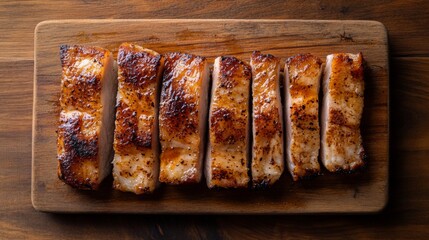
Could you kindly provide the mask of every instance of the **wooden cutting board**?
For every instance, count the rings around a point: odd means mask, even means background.
[[[35,61],[32,175],[32,203],[37,210],[53,212],[156,213],[224,213],[247,214],[260,213],[264,214],[281,213],[358,213],[379,211],[385,206],[388,198],[388,168],[389,163],[388,148],[389,137],[388,126],[389,81],[387,32],[381,23],[370,21],[262,20],[69,20],[67,21],[48,21],[40,23],[35,30]],[[148,196],[138,196],[111,190],[112,178],[107,179],[100,191],[94,192],[76,190],[62,183],[57,177],[56,140],[56,125],[59,114],[58,100],[59,96],[61,71],[59,53],[59,45],[64,44],[81,44],[105,47],[116,53],[119,45],[125,41],[134,42],[162,53],[173,51],[187,52],[208,57],[211,62],[218,55],[233,55],[248,61],[252,50],[258,50],[275,55],[284,59],[299,53],[312,53],[324,59],[328,54],[336,52],[362,52],[367,62],[365,104],[362,128],[365,149],[369,157],[367,168],[360,173],[350,175],[332,174],[325,171],[322,176],[294,183],[287,171],[272,188],[265,190],[208,190],[204,182],[198,185],[184,186],[162,186],[155,194]]]

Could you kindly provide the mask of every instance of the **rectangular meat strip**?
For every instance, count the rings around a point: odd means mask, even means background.
[[[217,187],[234,188],[247,187],[249,180],[248,170],[249,156],[250,125],[249,106],[249,99],[251,79],[251,69],[249,65],[238,59],[233,57],[217,57],[214,63],[212,92],[209,121],[209,143],[207,151],[206,172],[206,177],[208,188]]]
[[[252,178],[252,185],[255,187],[263,187],[274,184],[280,177],[284,169],[283,146],[283,124],[282,107],[280,91],[280,59],[268,54],[264,55],[257,51],[252,54],[250,63],[252,70],[253,121],[253,138],[251,170]]]
[[[134,44],[124,43],[119,47],[118,54],[118,86],[116,116],[114,147],[115,153],[113,163],[113,187],[118,190],[132,192],[136,194],[141,194],[153,192],[158,185],[159,165],[158,115],[159,97],[159,92],[164,59],[159,53]]]
[[[363,57],[361,53],[356,54],[346,53],[338,53],[327,56],[323,82],[323,94],[324,92],[321,120],[321,129],[322,133],[321,146],[321,160],[325,167],[331,172],[356,170],[364,165],[365,152],[363,147],[360,126],[364,102],[364,74]]]
[[[202,57],[184,53],[170,53],[165,55],[165,59],[159,116],[160,134],[160,140],[162,149],[159,181],[171,184],[196,183],[201,180],[203,164],[208,103],[208,90],[210,78],[210,74],[209,65],[206,59]]]
[[[112,149],[114,121],[114,108],[117,85],[117,72],[112,54],[108,50],[98,47],[76,46],[63,45],[59,48],[62,68],[60,103],[61,109],[57,137],[58,175],[64,182],[76,188],[96,190],[102,181],[111,171]]]
[[[285,66],[285,117],[287,129],[286,130],[286,152],[288,167],[294,181],[306,177],[320,173],[320,166],[318,160],[320,145],[319,112],[319,93],[322,69],[322,63],[319,58],[310,54],[301,54],[289,58]]]

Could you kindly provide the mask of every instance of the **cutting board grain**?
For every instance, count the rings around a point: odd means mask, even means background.
[[[32,184],[32,203],[35,208],[42,211],[57,212],[157,213],[232,213],[236,214],[309,213],[352,213],[375,212],[383,209],[387,202],[389,157],[388,152],[389,133],[388,128],[389,112],[388,103],[389,81],[387,32],[383,25],[373,21],[260,20],[74,20],[48,21],[40,23],[35,29],[35,67],[33,123]],[[367,168],[360,173],[349,175],[333,174],[326,172],[321,176],[294,184],[286,171],[278,182],[270,189],[262,191],[248,190],[208,190],[203,183],[196,185],[179,187],[171,186],[162,186],[155,194],[148,196],[138,196],[111,190],[111,178],[106,180],[101,190],[97,192],[82,191],[73,189],[61,182],[56,175],[56,124],[59,112],[58,102],[61,70],[59,56],[59,45],[64,44],[81,44],[105,47],[116,53],[118,46],[125,41],[134,42],[162,53],[173,51],[180,51],[207,56],[211,62],[218,55],[233,55],[248,61],[251,51],[258,50],[273,54],[284,59],[297,53],[312,53],[322,58],[333,52],[362,52],[367,62],[365,104],[362,126],[364,143],[369,158]]]

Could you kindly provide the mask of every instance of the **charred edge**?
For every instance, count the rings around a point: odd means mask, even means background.
[[[251,69],[248,63],[245,62],[232,56],[221,56],[221,61],[223,65],[231,66],[231,67],[239,65],[242,65],[244,69],[245,73],[245,76],[250,75],[250,69]]]
[[[140,88],[155,81],[156,81],[158,71],[161,65],[161,60],[162,56],[160,54],[154,55],[146,51],[137,51],[135,48],[131,49],[128,47],[122,46],[119,50],[118,57],[118,64],[122,71],[122,75],[124,78],[124,82]]]
[[[68,53],[68,49],[71,47],[68,45],[61,45],[60,48],[60,60],[62,65],[64,65],[66,61]]]
[[[219,88],[232,88],[238,84],[237,79],[244,78],[250,81],[251,79],[251,70],[250,66],[246,63],[234,57],[228,56],[221,56],[220,69]]]
[[[95,189],[98,187],[98,183],[92,182],[88,179],[81,179],[74,173],[76,172],[72,169],[77,167],[85,161],[96,161],[98,154],[98,138],[94,137],[89,139],[85,139],[80,132],[82,124],[82,121],[80,117],[71,117],[61,124],[59,128],[59,135],[63,137],[64,141],[65,153],[58,157],[59,163],[59,178],[68,184],[76,188],[83,189]]]
[[[163,88],[167,89],[168,86],[172,84],[172,78],[173,78],[172,74],[174,73],[175,69],[174,69],[181,56],[181,53],[168,53],[163,55],[165,59],[164,64],[163,75],[162,88],[165,89]]]
[[[280,59],[274,56],[275,55],[267,54],[263,54],[259,51],[253,51],[251,58],[252,58],[252,61],[259,62],[270,61],[270,62],[274,61],[276,62],[280,62]]]
[[[121,66],[128,63],[134,63],[133,61],[141,59],[146,60],[146,62],[155,63],[159,64],[159,60],[162,56],[160,54],[154,55],[150,52],[149,52],[144,49],[141,50],[137,49],[135,45],[131,46],[133,47],[126,46],[122,46],[119,48],[118,55],[118,65]]]
[[[84,57],[91,57],[101,65],[104,67],[102,59],[107,55],[111,53],[107,50],[103,48],[95,47],[83,46],[75,45],[71,46],[67,45],[61,45],[60,50],[61,58],[63,65],[67,65],[67,61],[68,61],[77,56]]]
[[[92,182],[88,179],[84,179],[77,177],[74,170],[72,169],[74,165],[79,164],[79,161],[78,163],[66,160],[66,159],[70,159],[72,157],[66,157],[64,158],[60,157],[59,160],[59,168],[58,175],[59,179],[66,183],[74,188],[85,190],[95,190],[99,187],[98,183]]]

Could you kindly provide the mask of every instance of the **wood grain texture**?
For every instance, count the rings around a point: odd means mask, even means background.
[[[32,199],[34,206],[42,211],[81,212],[176,213],[273,213],[373,212],[381,210],[387,201],[388,169],[388,71],[387,36],[384,27],[380,23],[368,21],[296,21],[274,20],[270,21],[232,20],[92,20],[80,21],[52,21],[41,23],[36,29],[35,70],[34,127]],[[59,62],[58,47],[62,44],[84,44],[105,47],[115,52],[120,44],[126,41],[135,42],[161,53],[180,51],[206,56],[212,62],[217,55],[233,55],[248,61],[253,50],[260,50],[285,59],[295,54],[309,52],[322,58],[333,52],[362,52],[367,62],[368,70],[366,82],[366,104],[362,127],[366,151],[369,156],[368,168],[360,174],[352,175],[342,175],[328,174],[297,184],[292,183],[290,176],[285,173],[278,184],[266,191],[235,190],[212,191],[206,188],[204,183],[187,187],[164,186],[152,196],[141,197],[110,190],[111,182],[106,181],[105,189],[99,192],[85,192],[75,190],[63,184],[56,176],[56,122],[58,118],[58,110],[57,103],[61,70]],[[344,39],[343,33],[354,35],[353,39]]]
[[[297,0],[287,1],[269,0],[263,1],[251,0],[237,1],[223,0],[217,1],[205,0],[196,2],[191,0],[177,1],[159,0],[155,2],[151,1],[128,0],[119,2],[114,0],[102,1],[93,1],[83,0],[79,1],[67,0],[53,1],[34,0],[30,1],[0,1],[0,31],[9,33],[0,35],[0,56],[7,57],[19,57],[32,58],[33,42],[33,31],[35,26],[43,20],[60,19],[75,19],[90,18],[97,19],[130,18],[138,19],[149,18],[172,18],[247,19],[258,18],[281,19],[317,19],[328,20],[332,19],[353,20],[373,20],[380,21],[387,27],[393,56],[429,56],[429,51],[425,41],[429,36],[427,29],[429,22],[429,1],[421,0],[398,0],[392,1],[388,0],[374,1],[369,0],[357,1],[339,0],[331,1],[327,0],[307,1]],[[13,18],[13,25],[9,20]]]

